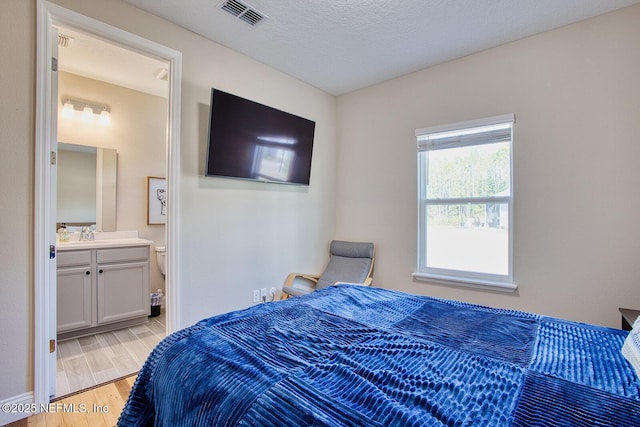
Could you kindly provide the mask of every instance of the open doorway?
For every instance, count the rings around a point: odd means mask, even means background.
[[[56,398],[137,372],[150,352],[166,334],[164,306],[158,316],[148,317],[128,307],[133,299],[142,299],[136,287],[146,288],[146,307],[148,311],[150,292],[165,295],[164,265],[158,262],[164,254],[155,250],[165,246],[166,211],[152,221],[148,219],[148,177],[158,181],[166,179],[166,136],[169,89],[167,61],[147,56],[67,26],[58,25],[58,90],[56,186],[55,229],[61,229],[72,242],[80,236],[83,226],[102,239],[117,239],[123,232],[132,233],[150,243],[148,263],[140,272],[140,279],[134,274],[129,275],[133,281],[125,290],[113,291],[107,297],[123,300],[111,302],[111,318],[105,322],[100,315],[101,303],[100,286],[102,277],[90,263],[83,266],[61,264],[60,259],[82,253],[93,247],[90,240],[80,249],[67,250],[69,243],[57,241],[57,322]],[[93,249],[97,256],[105,251]]]
[[[35,326],[34,401],[37,405],[48,403],[55,390],[57,344],[56,339],[56,241],[57,213],[55,192],[58,131],[58,110],[63,103],[57,98],[74,95],[64,92],[76,84],[93,86],[94,92],[89,96],[76,96],[81,102],[96,101],[96,105],[100,105],[99,93],[107,94],[117,86],[140,95],[141,90],[114,84],[92,76],[76,74],[65,64],[59,64],[58,43],[70,43],[64,39],[58,40],[57,32],[74,32],[123,49],[141,58],[153,58],[165,66],[164,71],[158,69],[154,79],[166,78],[167,94],[164,103],[162,140],[158,149],[164,156],[160,167],[166,173],[148,172],[152,175],[164,175],[166,182],[166,230],[162,232],[147,231],[154,242],[148,257],[153,260],[149,267],[158,270],[154,246],[166,243],[166,265],[165,292],[169,296],[166,311],[165,334],[177,329],[179,314],[177,310],[179,297],[177,282],[179,267],[173,248],[178,246],[177,231],[178,215],[179,117],[181,66],[181,53],[50,3],[44,0],[38,0],[38,34],[36,128],[36,153],[35,255],[34,322]],[[81,136],[69,130],[67,138],[91,139],[88,132]],[[73,85],[58,90],[60,80],[71,80]],[[146,206],[146,174],[143,185],[145,197],[134,202]],[[122,215],[123,228],[137,228]],[[130,144],[128,159],[134,158],[135,144]],[[110,117],[115,126],[115,113],[113,109]],[[148,291],[155,290],[157,285],[151,285]],[[132,195],[131,199],[140,199],[139,195]],[[127,68],[120,62],[119,69]],[[123,204],[131,202],[125,198]],[[142,149],[148,156],[148,149]],[[97,146],[95,139],[91,145]]]

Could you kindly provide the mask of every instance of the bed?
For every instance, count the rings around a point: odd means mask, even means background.
[[[516,311],[499,309],[369,287],[342,284],[284,301],[264,304],[203,320],[166,338],[152,352],[140,372],[119,421],[119,426],[482,426],[640,426],[640,382],[633,367],[621,353],[628,332]]]

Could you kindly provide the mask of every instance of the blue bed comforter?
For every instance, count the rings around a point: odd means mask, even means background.
[[[141,370],[119,421],[120,426],[580,426],[640,426],[640,382],[620,351],[627,332],[536,315],[359,286],[339,285],[279,303],[270,303],[210,318],[169,336],[156,347]]]

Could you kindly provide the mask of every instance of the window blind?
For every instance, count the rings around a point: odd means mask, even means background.
[[[437,126],[419,129],[414,132],[417,138],[418,151],[428,151],[456,147],[504,142],[511,140],[512,125],[515,121],[515,116],[512,114],[508,114],[485,119],[470,121],[460,122],[442,126]]]

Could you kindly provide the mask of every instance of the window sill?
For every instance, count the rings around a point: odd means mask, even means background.
[[[504,292],[513,292],[518,289],[515,283],[479,279],[469,278],[464,278],[442,275],[423,273],[412,273],[413,279],[455,286],[467,287],[490,290]]]

